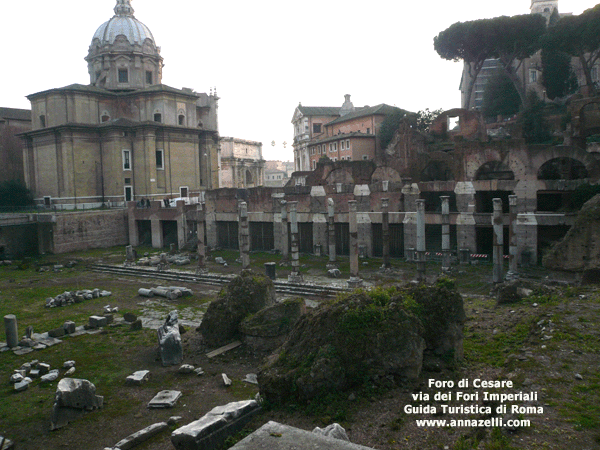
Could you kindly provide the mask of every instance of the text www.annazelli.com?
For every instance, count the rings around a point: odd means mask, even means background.
[[[501,418],[492,418],[488,419],[454,419],[450,420],[440,419],[431,419],[415,420],[417,427],[427,427],[431,428],[436,427],[470,428],[477,427],[509,427],[513,428],[530,427],[530,421],[525,419],[513,419],[505,421]]]

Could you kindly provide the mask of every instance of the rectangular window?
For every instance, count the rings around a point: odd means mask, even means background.
[[[157,122],[162,122],[162,117],[160,113],[155,113],[154,116],[154,121]]]
[[[133,201],[133,190],[131,186],[125,186],[124,189],[124,194],[125,200],[126,202]]]
[[[164,170],[164,153],[162,149],[160,149],[155,151],[156,165],[156,169],[160,170]]]
[[[319,123],[314,123],[313,126],[313,133],[321,133],[321,124]]]
[[[530,83],[534,83],[537,82],[537,70],[535,69],[530,69],[529,72],[529,81]]]
[[[344,150],[345,148],[345,141],[341,141],[341,147],[340,145],[341,150]]]
[[[313,170],[316,169],[316,162],[314,159],[312,162],[312,166]]]
[[[125,178],[124,180],[124,184],[129,185],[131,184],[131,178]]]
[[[333,153],[333,146],[330,142],[329,147],[330,154],[332,151]]]
[[[314,155],[315,155],[316,151],[315,153],[315,149],[313,146],[311,149],[311,154]]]
[[[188,197],[188,188],[187,186],[184,186],[180,187],[180,197],[184,197],[184,198]]]
[[[153,84],[153,75],[152,71],[146,71],[146,83],[149,84]]]
[[[123,165],[123,170],[131,170],[131,151],[129,150],[124,150],[122,151]]]
[[[118,69],[118,82],[121,83],[128,83],[128,70],[126,69]]]
[[[368,156],[367,155],[363,155],[362,159],[364,160],[368,160]]]
[[[368,128],[367,129],[366,133],[369,134],[370,134],[371,130],[372,129]]]
[[[334,144],[333,142],[334,150],[335,151],[337,151],[337,142],[335,142]]]
[[[346,142],[346,149],[350,149],[350,142],[348,139]]]

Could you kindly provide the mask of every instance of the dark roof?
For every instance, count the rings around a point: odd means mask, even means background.
[[[31,99],[43,94],[49,93],[54,91],[58,92],[63,91],[74,91],[98,94],[100,95],[115,96],[126,96],[143,94],[147,92],[168,92],[197,98],[199,95],[190,91],[177,89],[163,84],[154,85],[144,89],[140,89],[124,91],[114,91],[90,85],[72,84],[67,86],[59,88],[55,88],[31,94],[26,98]]]
[[[339,115],[340,107],[321,107],[305,106],[299,105],[298,108],[303,115],[308,116],[335,116]]]
[[[25,121],[31,121],[31,110],[25,109],[8,108],[0,107],[0,119],[5,119]]]
[[[362,117],[373,115],[388,115],[400,109],[400,108],[390,106],[386,104],[380,104],[372,107],[368,107],[358,108],[356,110],[338,118],[328,123],[327,126],[339,123],[357,118]]]

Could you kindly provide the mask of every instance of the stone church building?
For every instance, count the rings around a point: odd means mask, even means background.
[[[32,123],[31,131],[25,133],[24,170],[26,183],[37,201],[50,205],[76,206],[80,204],[96,205],[120,203],[142,199],[161,200],[166,197],[192,197],[207,189],[218,187],[218,153],[219,143],[216,93],[198,93],[188,88],[178,89],[162,84],[163,59],[150,29],[136,18],[130,0],[117,0],[113,17],[101,25],[93,35],[86,59],[90,78],[89,85],[74,84],[29,95]]]

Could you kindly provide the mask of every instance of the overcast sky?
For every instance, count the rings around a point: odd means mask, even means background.
[[[455,22],[529,13],[530,0],[477,1],[457,0],[437,0],[410,2],[395,0],[371,0],[365,3],[336,0],[307,0],[294,2],[279,0],[214,0],[132,0],[136,18],[150,28],[164,58],[163,83],[176,88],[188,87],[202,93],[216,86],[219,97],[219,134],[262,142],[264,159],[293,160],[291,116],[299,102],[306,106],[341,106],[345,94],[350,94],[355,107],[385,103],[413,111],[425,109],[449,109],[460,106],[459,84],[462,64],[442,60],[433,49],[433,37]],[[98,27],[113,16],[116,0],[2,0],[2,24],[0,34],[4,62],[0,77],[0,107],[29,108],[28,94],[75,83],[90,84],[85,58],[92,36]],[[595,0],[559,0],[559,11],[578,14],[596,4]]]

